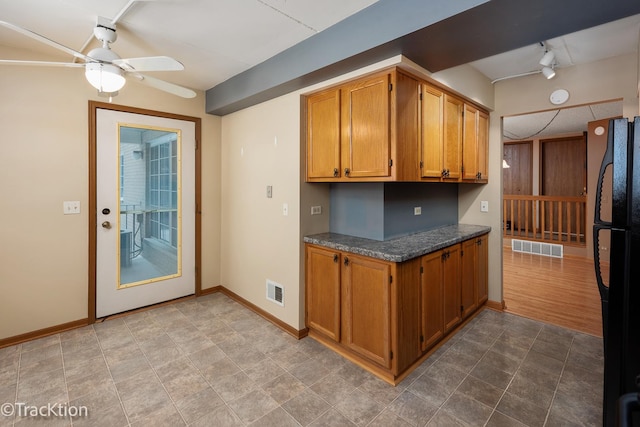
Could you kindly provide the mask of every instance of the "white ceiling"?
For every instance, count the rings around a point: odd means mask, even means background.
[[[86,53],[98,44],[91,35],[98,16],[113,19],[125,10],[117,25],[118,40],[111,47],[122,57],[168,55],[185,64],[185,71],[153,73],[155,77],[198,90],[206,90],[246,70],[376,2],[371,0],[186,0],[0,0],[0,19],[26,28],[71,48]],[[548,48],[556,53],[556,67],[559,73],[562,68],[635,52],[639,49],[640,14],[607,24],[545,41]],[[469,63],[492,80],[539,70],[539,62],[545,48],[536,44]],[[67,54],[0,26],[0,59],[72,61]],[[571,113],[563,112],[540,135],[553,131],[573,132],[571,126],[560,127],[560,123],[585,123],[582,118],[589,117],[591,121],[622,106],[618,105],[600,106]],[[526,137],[544,127],[556,112],[545,112],[524,119],[510,118],[505,121],[506,135]]]
[[[154,73],[153,76],[197,90],[206,90],[292,46],[375,2],[375,0],[232,0],[143,0],[134,2],[117,24],[118,39],[111,48],[123,58],[162,55],[171,56],[184,64],[185,71],[166,73]],[[75,50],[80,50],[91,36],[98,16],[112,20],[131,2],[127,0],[0,0],[0,19],[26,28]],[[20,58],[14,57],[1,59],[49,60],[70,61],[69,55],[0,26],[0,45],[21,49]],[[82,54],[99,45],[95,39]]]

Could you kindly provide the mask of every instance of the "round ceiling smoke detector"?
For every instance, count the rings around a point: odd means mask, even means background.
[[[550,98],[549,98],[551,103],[555,105],[560,105],[565,103],[569,98],[569,93],[567,90],[563,89],[558,89],[551,93]]]

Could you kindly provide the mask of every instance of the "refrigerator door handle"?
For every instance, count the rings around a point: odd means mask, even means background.
[[[612,228],[608,225],[596,224],[593,227],[593,241],[594,261],[594,265],[597,284],[602,301],[608,301],[608,296],[609,288],[604,282],[602,275],[600,260],[600,245],[599,232],[602,230],[609,230]]]
[[[604,183],[604,178],[607,167],[612,166],[613,164],[614,136],[614,121],[610,119],[609,126],[609,130],[607,138],[607,146],[601,165],[598,177],[595,195],[596,197],[595,201],[594,224],[607,225],[611,226],[612,222],[601,221],[602,192]],[[596,235],[596,231],[594,227],[594,236]],[[594,245],[594,250],[598,246]]]

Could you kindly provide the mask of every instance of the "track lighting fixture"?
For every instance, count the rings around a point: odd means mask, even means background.
[[[556,76],[555,68],[557,64],[554,52],[548,49],[544,42],[540,42],[539,45],[545,49],[544,54],[538,63],[543,67],[540,69],[518,74],[511,75],[495,79],[490,83],[494,84],[499,81],[519,77],[535,74],[541,74],[547,79],[551,79]]]
[[[539,62],[539,64],[545,67],[550,67],[555,59],[555,55],[553,51],[551,51],[547,50]]]
[[[556,74],[554,69],[548,66],[544,66],[541,71],[544,76],[548,79],[550,79],[554,77],[555,75]]]

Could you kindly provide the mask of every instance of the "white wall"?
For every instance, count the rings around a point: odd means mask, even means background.
[[[88,100],[104,101],[86,81],[81,69],[7,66],[0,66],[0,126],[2,130],[0,164],[0,324],[0,339],[6,338],[87,318],[88,310],[88,155]],[[220,118],[204,114],[204,94],[200,92],[195,99],[185,100],[130,81],[113,102],[118,104],[194,116],[202,118],[203,193],[202,286],[206,288],[219,285],[220,255],[220,175]],[[62,204],[63,200],[80,200],[81,215],[63,215]],[[18,58],[14,53],[0,49],[0,56]]]

